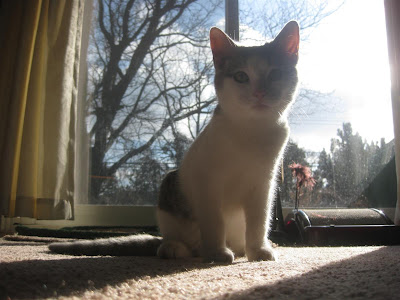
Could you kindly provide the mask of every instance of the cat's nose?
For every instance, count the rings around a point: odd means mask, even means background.
[[[255,91],[253,94],[254,96],[260,100],[264,97],[266,93],[264,92],[266,91],[258,90],[260,91]]]

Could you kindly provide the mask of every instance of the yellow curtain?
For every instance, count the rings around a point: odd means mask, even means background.
[[[14,0],[2,2],[0,18],[0,63],[1,69],[0,80],[0,215],[11,217],[20,216],[41,219],[73,219],[73,206],[76,187],[75,180],[76,142],[78,85],[84,0]]]

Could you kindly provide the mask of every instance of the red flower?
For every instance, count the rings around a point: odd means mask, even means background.
[[[309,167],[303,166],[300,164],[292,163],[294,164],[289,165],[289,167],[292,171],[292,176],[297,178],[296,186],[295,205],[295,209],[297,210],[299,206],[299,202],[300,190],[303,185],[311,190],[314,186],[315,185],[315,181],[313,177],[311,175],[311,171]]]
[[[297,178],[297,188],[304,186],[310,189],[312,189],[316,183],[314,179],[311,175],[311,171],[310,168],[297,163],[292,163],[294,164],[289,165],[289,167],[292,171],[292,175]]]

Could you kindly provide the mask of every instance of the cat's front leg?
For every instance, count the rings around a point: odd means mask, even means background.
[[[266,236],[269,229],[269,222],[266,196],[265,196],[264,192],[249,199],[250,201],[245,203],[244,207],[246,222],[246,255],[249,261],[275,260],[275,254]]]
[[[214,233],[212,228],[205,228],[211,226],[201,226],[202,238],[202,255],[205,262],[227,263],[229,264],[234,261],[234,254],[226,245],[223,237],[223,233],[218,229],[216,231],[214,227]]]
[[[200,229],[202,242],[202,256],[206,262],[232,263],[234,259],[234,253],[226,246],[225,231],[223,217],[221,212],[213,201],[208,200],[204,201],[199,209],[197,215]],[[210,205],[205,204],[204,202],[209,202]]]

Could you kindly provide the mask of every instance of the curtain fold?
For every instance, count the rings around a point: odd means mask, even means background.
[[[77,116],[79,67],[81,48],[84,0],[17,0],[15,1],[3,1],[0,18],[0,64],[3,70],[0,74],[0,109],[1,113],[0,130],[0,214],[10,217],[20,216],[41,219],[73,219],[73,206],[76,187],[75,176]]]
[[[394,128],[395,142],[396,172],[397,174],[397,203],[394,223],[400,226],[400,1],[396,0],[385,0],[385,9],[387,33],[389,61],[391,74],[391,90],[392,104]]]

